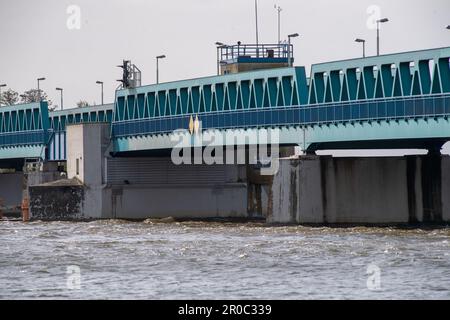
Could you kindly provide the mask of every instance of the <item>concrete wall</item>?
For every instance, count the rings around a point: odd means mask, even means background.
[[[79,185],[40,185],[38,186],[30,186],[29,190],[30,198],[30,204],[31,218],[34,220],[45,220],[49,221],[64,220],[81,220],[85,219],[82,208],[83,204],[85,190],[83,186]]]
[[[18,206],[21,204],[22,200],[23,179],[24,179],[22,171],[15,173],[4,173],[0,174],[0,199],[2,199],[4,206],[9,207]]]
[[[81,213],[73,216],[77,218],[89,219],[108,218],[138,219],[168,217],[191,218],[226,217],[243,217],[247,216],[246,198],[245,167],[236,166],[174,165],[169,158],[111,158],[107,151],[109,140],[108,125],[88,124],[69,125],[67,130],[68,150],[68,179],[76,178],[84,185],[84,193],[80,207]]]
[[[27,187],[39,185],[44,184],[62,179],[65,175],[58,171],[58,164],[55,162],[44,162],[36,166],[32,166],[28,168],[24,168],[24,178],[25,178],[24,182]]]
[[[84,181],[84,163],[83,158],[84,148],[84,144],[83,125],[67,125],[67,171],[69,180],[75,177],[81,181]]]
[[[167,217],[190,218],[237,217],[247,217],[247,190],[245,166],[231,165],[174,165],[170,158],[156,158],[140,157],[138,158],[111,158],[107,160],[107,183],[104,196],[104,204],[112,213],[112,217],[119,218],[139,219]]]
[[[443,219],[445,221],[450,221],[450,156],[446,156],[442,158],[442,199]]]
[[[67,169],[68,179],[76,178],[87,185],[102,185],[105,179],[104,168],[105,152],[109,144],[109,124],[88,123],[86,124],[77,124],[67,126],[67,139],[68,143],[67,154]]]
[[[450,157],[441,157],[433,160],[423,156],[388,158],[347,158],[313,157],[309,156],[294,160],[281,160],[279,171],[272,182],[271,207],[268,214],[268,222],[285,223],[340,224],[380,224],[419,223],[423,222],[438,223],[449,221]]]
[[[109,125],[106,123],[90,123],[88,124],[81,124],[69,125],[67,128],[67,139],[68,143],[67,152],[67,175],[68,179],[78,179],[84,186],[83,203],[80,205],[81,211],[80,215],[85,219],[112,218],[110,202],[108,198],[109,192],[105,190],[106,170],[106,151],[110,143],[109,136]]]
[[[390,223],[405,222],[409,221],[408,206],[408,195],[406,185],[406,170],[405,159],[395,158],[350,158],[338,159],[322,158],[321,163],[322,170],[321,177],[321,183],[324,193],[322,199],[324,210],[324,223],[345,223],[353,221],[367,223]]]
[[[266,215],[268,222],[287,223],[340,224],[386,224],[432,222],[440,223],[450,220],[450,157],[425,156],[371,158],[341,158],[306,156],[299,159],[285,159],[280,161],[280,169],[275,177],[258,177],[250,167],[241,166],[173,165],[170,158],[111,158],[107,151],[109,140],[108,124],[81,124],[68,127],[68,178],[76,178],[81,184],[72,188],[83,190],[70,201],[70,209],[57,209],[68,201],[59,201],[58,206],[52,204],[52,197],[59,198],[54,185],[46,185],[49,197],[44,189],[33,189],[40,194],[32,200],[46,216],[55,217],[58,211],[67,212],[66,217],[72,215],[74,219],[118,218],[137,219],[169,217],[187,218],[236,217],[242,218],[257,215]],[[59,185],[62,199],[70,194],[66,186]],[[38,197],[47,199],[45,203],[37,201]],[[79,159],[78,172],[75,159]]]
[[[197,186],[191,187],[187,185],[173,186],[145,187],[141,186],[137,187],[121,187],[112,189],[112,210],[114,218],[138,219],[171,217],[180,218],[211,218],[215,217],[238,218],[242,218],[247,217],[246,196],[246,184],[229,185],[219,186]]]

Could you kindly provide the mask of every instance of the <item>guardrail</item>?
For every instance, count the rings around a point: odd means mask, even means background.
[[[31,131],[14,132],[8,133],[0,133],[0,147],[9,146],[34,145],[39,144],[45,144],[47,141],[47,132],[44,130],[35,130]]]
[[[334,124],[348,122],[381,121],[392,120],[446,117],[450,116],[450,94],[442,94],[416,97],[381,99],[300,106],[277,107],[215,112],[201,113],[196,114],[202,123],[202,130],[213,129],[260,128],[268,127],[307,126]],[[175,130],[188,128],[191,115],[173,116],[160,117],[138,120],[131,120],[112,123],[112,134],[113,138],[144,135],[167,134]]]
[[[236,60],[241,57],[248,58],[256,59],[267,58],[276,59],[280,58],[285,59],[289,59],[289,52],[292,58],[293,54],[293,45],[285,44],[263,44],[259,45],[249,44],[241,44],[239,45],[230,45],[218,47],[220,51],[220,61],[226,62],[232,60],[232,61]]]

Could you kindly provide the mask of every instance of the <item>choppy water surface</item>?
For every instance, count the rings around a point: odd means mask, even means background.
[[[262,224],[245,224],[192,222],[172,223],[101,221],[87,223],[37,222],[26,224],[20,222],[0,221],[0,299],[66,298],[77,299],[273,299],[413,299],[450,299],[450,229],[424,230],[407,230],[372,228],[355,228],[345,229],[294,227],[268,227]],[[367,270],[369,265],[380,270],[380,290],[369,290]],[[80,289],[76,289],[77,283],[67,271],[69,266],[78,266],[80,271]],[[369,283],[377,285],[375,272]]]

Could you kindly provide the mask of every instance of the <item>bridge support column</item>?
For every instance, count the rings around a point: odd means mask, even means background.
[[[421,183],[423,207],[423,222],[438,223],[443,222],[443,195],[442,191],[443,174],[442,167],[443,157],[438,153],[431,153],[421,158]]]
[[[109,151],[109,126],[101,124],[78,124],[67,127],[68,148],[67,153],[68,180],[31,187],[30,192],[32,217],[45,220],[80,220],[114,218],[122,219],[173,218],[189,219],[202,218],[247,218],[247,189],[245,165],[203,165],[187,164],[175,165],[170,157],[111,157]]]
[[[16,217],[20,217],[20,206],[22,198],[23,173],[19,171],[5,171],[0,174],[0,211],[2,211],[4,216],[10,215]]]
[[[450,157],[433,155],[421,156],[374,158],[341,158],[304,156],[299,159],[280,160],[280,168],[271,185],[272,195],[268,202],[273,206],[267,216],[269,222],[280,223],[321,224],[382,224],[386,225],[428,223],[438,224],[450,222]]]

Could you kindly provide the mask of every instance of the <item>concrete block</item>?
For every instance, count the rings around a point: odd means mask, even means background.
[[[443,156],[442,159],[442,207],[443,221],[449,223],[450,223],[450,156]]]

